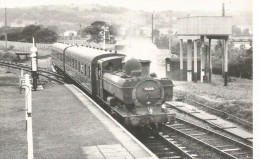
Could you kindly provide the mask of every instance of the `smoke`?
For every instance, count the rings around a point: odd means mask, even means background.
[[[123,52],[126,56],[125,60],[127,60],[131,58],[134,58],[144,60],[149,60],[151,61],[150,68],[150,73],[156,73],[159,78],[161,78],[163,74],[161,73],[166,70],[163,69],[163,70],[158,66],[157,55],[160,51],[156,46],[156,45],[151,42],[151,39],[146,38],[128,37],[125,41],[124,43],[126,44],[125,48],[123,51]]]

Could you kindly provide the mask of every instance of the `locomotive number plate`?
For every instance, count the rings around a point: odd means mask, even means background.
[[[147,91],[153,91],[154,89],[154,87],[145,87],[144,90]]]

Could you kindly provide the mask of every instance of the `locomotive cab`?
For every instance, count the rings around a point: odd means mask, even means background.
[[[104,84],[102,78],[103,80],[103,75],[106,73],[121,72],[122,70],[122,62],[124,57],[109,57],[105,58],[98,60],[98,67],[96,69],[97,88],[98,92],[97,92],[100,97],[104,100],[106,100],[107,96],[107,95],[104,91],[103,86]]]

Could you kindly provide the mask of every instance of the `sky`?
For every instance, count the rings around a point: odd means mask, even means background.
[[[3,8],[6,4],[7,8],[22,7],[26,7],[44,5],[62,5],[81,4],[79,5],[86,4],[94,4],[107,5],[123,7],[138,10],[152,11],[171,10],[185,11],[188,10],[213,10],[217,11],[221,10],[222,3],[224,2],[226,6],[227,12],[228,10],[237,11],[252,11],[252,0],[0,0],[0,8]]]

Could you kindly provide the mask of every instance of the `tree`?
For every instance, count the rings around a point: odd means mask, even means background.
[[[45,28],[42,29],[36,32],[35,36],[36,42],[48,43],[52,43],[56,41],[57,41],[58,37],[57,33],[49,29]]]
[[[106,31],[105,38],[108,39],[109,44],[110,43],[114,40],[110,40],[110,39],[114,39],[115,35],[116,37],[118,34],[118,26],[113,25],[109,25],[103,21],[95,21],[89,26],[83,29],[83,36],[84,36],[90,35],[92,37],[87,41],[98,43],[103,42],[104,34],[104,28],[105,26],[108,30]],[[114,37],[113,38],[112,38],[110,37]]]
[[[240,28],[235,25],[233,25],[232,28],[232,34],[235,36],[241,36],[242,34],[241,28]]]
[[[162,35],[160,36],[155,39],[155,43],[158,48],[163,49],[168,49],[169,47],[169,39],[167,35]]]
[[[51,43],[56,41],[58,37],[57,33],[54,31],[47,28],[43,28],[42,26],[38,25],[29,25],[24,28],[22,32],[24,39],[28,42],[32,42],[32,37],[34,37],[36,42]]]
[[[139,34],[142,38],[144,36],[144,32],[143,29],[140,29]]]
[[[16,31],[17,32],[12,32],[7,34],[9,42],[10,41],[22,41],[23,37],[23,36],[22,32]]]
[[[156,38],[154,39],[158,38],[159,34],[160,36],[160,31],[158,29],[154,29],[153,32],[153,38]]]
[[[31,42],[32,37],[35,37],[36,32],[40,30],[41,30],[41,26],[37,25],[28,25],[30,26],[26,26],[23,30],[22,33],[25,40],[29,42]]]
[[[242,34],[244,36],[249,36],[250,35],[249,30],[250,29],[247,28],[243,29]]]
[[[171,47],[171,53],[176,55],[180,55],[180,44],[178,43],[174,45]],[[183,55],[186,56],[187,54],[187,43],[184,43],[184,41],[182,46],[183,50]]]
[[[93,26],[91,25],[92,26],[87,26],[83,31],[83,36],[89,35],[92,37],[88,40],[91,41],[98,43],[101,42],[101,38],[102,39],[100,35],[99,34],[101,31],[101,29]]]
[[[214,52],[212,52],[213,57],[214,56],[217,56],[218,58],[222,58],[224,49],[223,46],[223,44],[221,40],[218,40],[217,43],[214,48]]]
[[[28,42],[32,42],[32,37],[34,37],[36,42],[51,43],[55,42],[57,40],[58,36],[56,32],[52,30],[47,28],[43,28],[42,26],[36,25],[30,25],[23,28],[10,28],[10,30],[8,33],[8,40],[13,41]],[[0,39],[4,38],[1,35]]]

